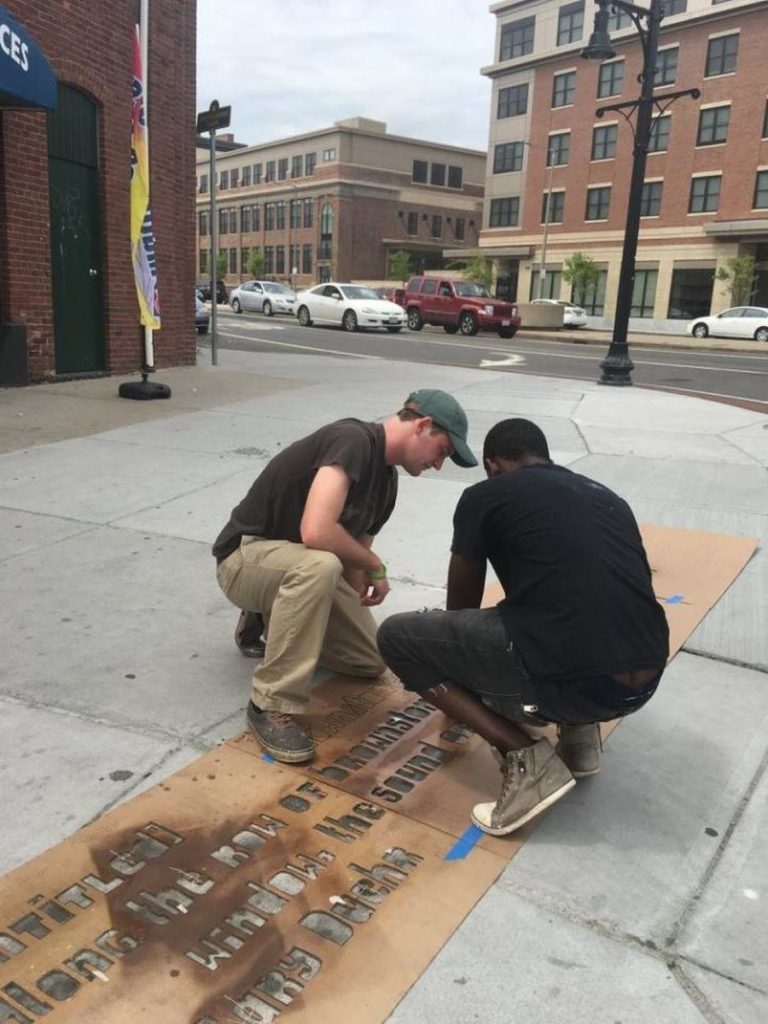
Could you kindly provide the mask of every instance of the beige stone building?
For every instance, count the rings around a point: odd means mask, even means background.
[[[499,292],[524,302],[536,294],[570,299],[572,289],[562,278],[563,262],[575,251],[591,256],[600,266],[600,282],[587,293],[574,296],[593,316],[610,321],[615,308],[633,151],[633,131],[619,112],[596,116],[596,108],[637,98],[642,60],[639,34],[625,13],[612,12],[609,29],[616,57],[601,63],[579,56],[592,31],[595,4],[553,0],[520,0],[492,4],[496,20],[495,63],[481,70],[493,81],[490,138],[481,249],[495,262]],[[679,331],[680,321],[728,307],[731,297],[714,273],[730,256],[750,255],[758,259],[758,281],[752,302],[768,305],[768,113],[764,45],[768,32],[768,4],[763,0],[668,0],[662,25],[656,70],[657,109],[646,170],[632,314],[634,326]],[[668,104],[668,93],[695,87],[701,90],[700,98],[682,97]]]
[[[484,152],[388,134],[385,123],[357,116],[321,130],[265,144],[216,151],[218,248],[228,256],[226,282],[231,285],[249,277],[248,262],[253,249],[262,249],[266,262],[264,276],[286,282],[298,289],[326,280],[387,280],[389,254],[400,249],[410,253],[412,273],[442,266],[445,246],[477,247],[481,222],[486,156]],[[197,182],[197,255],[199,276],[209,273],[210,243],[209,152],[198,149]]]

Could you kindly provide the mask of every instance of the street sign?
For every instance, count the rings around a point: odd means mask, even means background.
[[[231,106],[220,107],[219,102],[213,99],[208,110],[197,114],[196,129],[197,134],[201,134],[205,132],[214,131],[229,127],[230,123],[231,110]]]

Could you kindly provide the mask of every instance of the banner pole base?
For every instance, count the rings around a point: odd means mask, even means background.
[[[119,385],[118,392],[119,397],[136,400],[170,399],[171,395],[171,390],[169,386],[161,383],[148,381],[148,372],[154,372],[154,368],[145,367],[142,371],[142,380],[138,382],[125,382]]]

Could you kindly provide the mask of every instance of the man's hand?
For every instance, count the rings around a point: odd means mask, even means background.
[[[390,586],[387,578],[373,580],[366,578],[366,591],[361,598],[361,604],[368,607],[381,604],[390,590]]]

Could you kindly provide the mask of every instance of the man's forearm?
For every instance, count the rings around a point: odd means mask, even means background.
[[[366,572],[376,572],[380,570],[383,564],[381,560],[365,543],[370,539],[359,540],[354,537],[340,524],[334,523],[307,534],[303,541],[307,547],[329,551],[336,555],[342,563],[345,569],[356,569]]]

